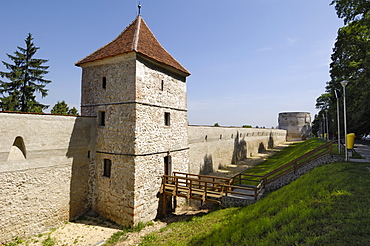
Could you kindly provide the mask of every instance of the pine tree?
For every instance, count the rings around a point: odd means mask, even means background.
[[[42,97],[47,96],[47,89],[44,87],[52,81],[44,79],[44,75],[48,73],[49,66],[42,65],[49,60],[32,58],[40,47],[35,46],[32,41],[33,39],[31,34],[29,33],[25,41],[26,45],[26,49],[18,46],[18,50],[14,52],[14,55],[6,54],[13,63],[2,62],[9,71],[10,72],[0,72],[0,77],[8,79],[8,82],[0,80],[0,106],[2,110],[7,111],[37,112],[41,112],[48,107],[36,101],[36,97],[35,92],[40,93]]]

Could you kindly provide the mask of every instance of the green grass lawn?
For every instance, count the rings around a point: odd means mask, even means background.
[[[326,140],[319,138],[311,138],[311,139],[301,142],[294,143],[283,149],[259,164],[249,169],[244,173],[248,174],[259,175],[264,175],[293,160],[313,150],[326,143]]]
[[[276,191],[272,192],[255,204],[240,208],[221,209],[200,217],[194,217],[190,220],[170,224],[161,231],[147,236],[141,245],[269,245],[341,245],[370,245],[370,173],[368,169],[369,163],[358,163],[343,162],[328,164],[314,169],[288,185]]]

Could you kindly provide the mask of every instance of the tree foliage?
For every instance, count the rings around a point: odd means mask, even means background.
[[[52,114],[70,115],[78,115],[78,112],[76,108],[74,107],[73,107],[70,109],[65,101],[61,101],[61,102],[58,101],[53,107],[51,111]]]
[[[339,29],[333,52],[331,56],[330,73],[331,80],[327,82],[326,93],[317,98],[316,103],[317,108],[322,109],[327,108],[329,111],[329,118],[335,120],[331,126],[331,133],[336,132],[336,117],[337,112],[335,90],[343,92],[343,88],[340,82],[346,80],[349,82],[346,88],[347,127],[349,132],[353,132],[360,134],[370,131],[370,35],[370,1],[366,0],[334,0],[331,4],[335,6],[336,11],[339,18],[343,18],[345,26]],[[340,109],[343,109],[343,98],[339,96],[340,105]],[[319,112],[317,122],[323,121]],[[341,120],[344,116],[341,114]]]
[[[323,94],[319,97],[316,99],[316,109],[324,109],[324,110],[329,108],[329,106],[332,100],[332,96],[331,93],[325,93]]]
[[[369,13],[370,7],[370,2],[367,0],[333,0],[330,5],[334,5],[337,13],[338,17],[343,19],[345,24],[347,24],[353,21],[360,20],[364,17],[363,16]]]
[[[52,81],[44,79],[44,75],[48,73],[49,66],[42,65],[49,60],[41,59],[37,59],[33,58],[39,48],[34,45],[32,41],[33,39],[30,32],[25,40],[26,48],[18,47],[18,50],[14,52],[14,55],[7,54],[8,57],[13,63],[2,62],[9,72],[0,72],[0,76],[7,79],[9,81],[4,81],[0,80],[0,106],[2,110],[7,111],[38,112],[42,112],[42,110],[47,108],[48,106],[42,104],[37,101],[35,93],[40,93],[42,97],[47,96],[47,89],[44,87]]]

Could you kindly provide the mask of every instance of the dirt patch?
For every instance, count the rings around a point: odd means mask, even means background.
[[[48,245],[92,245],[102,241],[105,241],[111,237],[111,235],[119,231],[120,231],[120,227],[117,225],[107,220],[97,217],[86,217],[78,221],[72,222],[67,222],[63,225],[59,227],[38,235],[39,236],[33,237],[28,239],[20,245],[37,246],[42,246],[48,242]]]
[[[122,231],[122,228],[118,225],[108,220],[98,217],[89,217],[87,216],[73,222],[67,222],[63,225],[34,237],[29,238],[20,244],[20,246],[41,246],[45,245],[64,246],[69,246],[73,245],[78,246],[87,246],[91,245],[98,246],[102,245],[107,242],[110,237],[115,233]],[[153,232],[157,231],[171,223],[190,219],[191,217],[204,215],[215,208],[208,205],[200,208],[188,207],[183,207],[160,221],[155,221],[141,230],[140,232],[129,232],[124,235],[122,240],[114,245],[121,246],[136,245],[140,244],[144,236],[148,235]]]

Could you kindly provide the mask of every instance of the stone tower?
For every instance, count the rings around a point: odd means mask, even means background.
[[[309,112],[282,112],[284,113],[279,113],[279,117],[278,121],[279,125],[279,129],[283,129],[287,130],[287,140],[290,141],[294,141],[303,140],[312,137],[311,117]]]
[[[126,225],[132,225],[154,219],[157,215],[159,207],[159,193],[162,175],[177,171],[187,172],[189,159],[188,154],[187,114],[186,93],[186,77],[191,74],[162,47],[148,27],[142,17],[138,15],[136,19],[114,40],[76,63],[82,70],[82,87],[81,110],[83,116],[93,116],[97,118],[97,132],[96,153],[91,153],[91,158],[95,158],[95,163],[92,168],[91,194],[92,198],[92,209],[101,215],[118,223]]]

